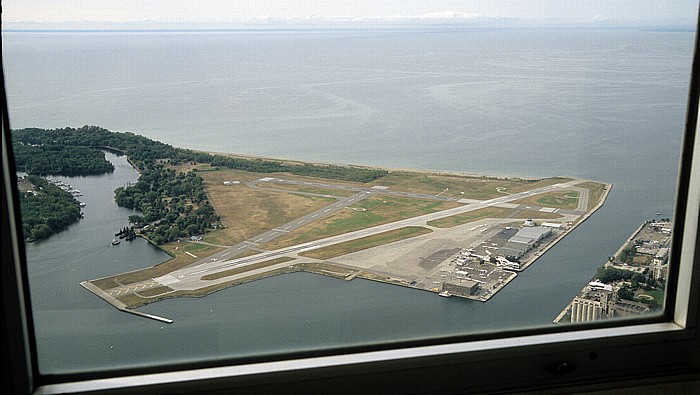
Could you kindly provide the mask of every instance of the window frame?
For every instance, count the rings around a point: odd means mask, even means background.
[[[524,391],[571,388],[582,390],[640,384],[700,379],[700,339],[697,333],[700,310],[700,245],[700,142],[697,138],[700,86],[700,66],[697,30],[680,164],[666,310],[663,315],[577,325],[506,331],[501,333],[355,347],[343,349],[189,365],[179,365],[110,372],[95,372],[78,375],[50,377],[39,375],[30,307],[17,193],[14,182],[14,162],[10,142],[7,103],[3,99],[2,120],[3,201],[2,270],[3,344],[8,351],[3,358],[5,383],[12,382],[15,393],[103,392],[130,393],[139,390],[160,393],[194,393],[233,389],[301,391],[317,388],[335,388],[341,391],[404,392],[430,392],[465,391],[469,392]],[[2,93],[5,98],[3,75]]]

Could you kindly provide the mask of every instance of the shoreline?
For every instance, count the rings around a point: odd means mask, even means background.
[[[189,150],[195,152],[251,160],[262,160],[293,164],[309,164],[321,166],[332,166],[373,170],[383,170],[390,173],[395,172],[401,172],[421,174],[428,174],[446,176],[451,176],[480,179],[493,180],[514,180],[535,181],[547,179],[569,179],[571,178],[559,175],[538,177],[536,176],[519,176],[503,174],[497,174],[475,173],[459,171],[432,169],[420,169],[400,167],[366,165],[346,163],[335,163],[321,162],[264,156],[260,156],[251,154],[244,154],[223,152],[206,150]],[[581,182],[591,181],[596,182],[599,181],[580,179]]]

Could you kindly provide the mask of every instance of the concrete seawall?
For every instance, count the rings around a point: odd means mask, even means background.
[[[612,187],[612,184],[607,184],[603,194],[601,194],[597,203],[591,210],[587,212],[577,221],[553,240],[542,250],[534,255],[529,261],[523,264],[521,271],[524,270],[534,263],[538,258],[545,254],[548,250],[552,248],[560,241],[574,230],[591,216],[599,209],[603,206]]]

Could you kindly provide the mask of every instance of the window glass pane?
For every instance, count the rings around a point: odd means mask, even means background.
[[[525,7],[521,2],[416,4],[324,2],[241,5],[218,2],[89,3],[7,2],[3,8],[3,61],[23,212],[31,301],[41,373],[52,374],[308,350],[499,331],[659,313],[663,306],[679,157],[696,23],[695,2],[657,2],[645,7],[599,2],[575,6],[551,2]]]

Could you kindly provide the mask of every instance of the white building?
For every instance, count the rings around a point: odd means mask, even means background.
[[[501,248],[500,252],[506,256],[512,256],[518,259],[527,252],[534,247],[536,243],[552,234],[552,229],[539,226],[534,226],[532,227],[526,227],[521,229],[513,236],[509,239],[505,246]]]
[[[543,222],[541,225],[541,226],[554,229],[559,229],[563,226],[562,225],[561,223]]]

